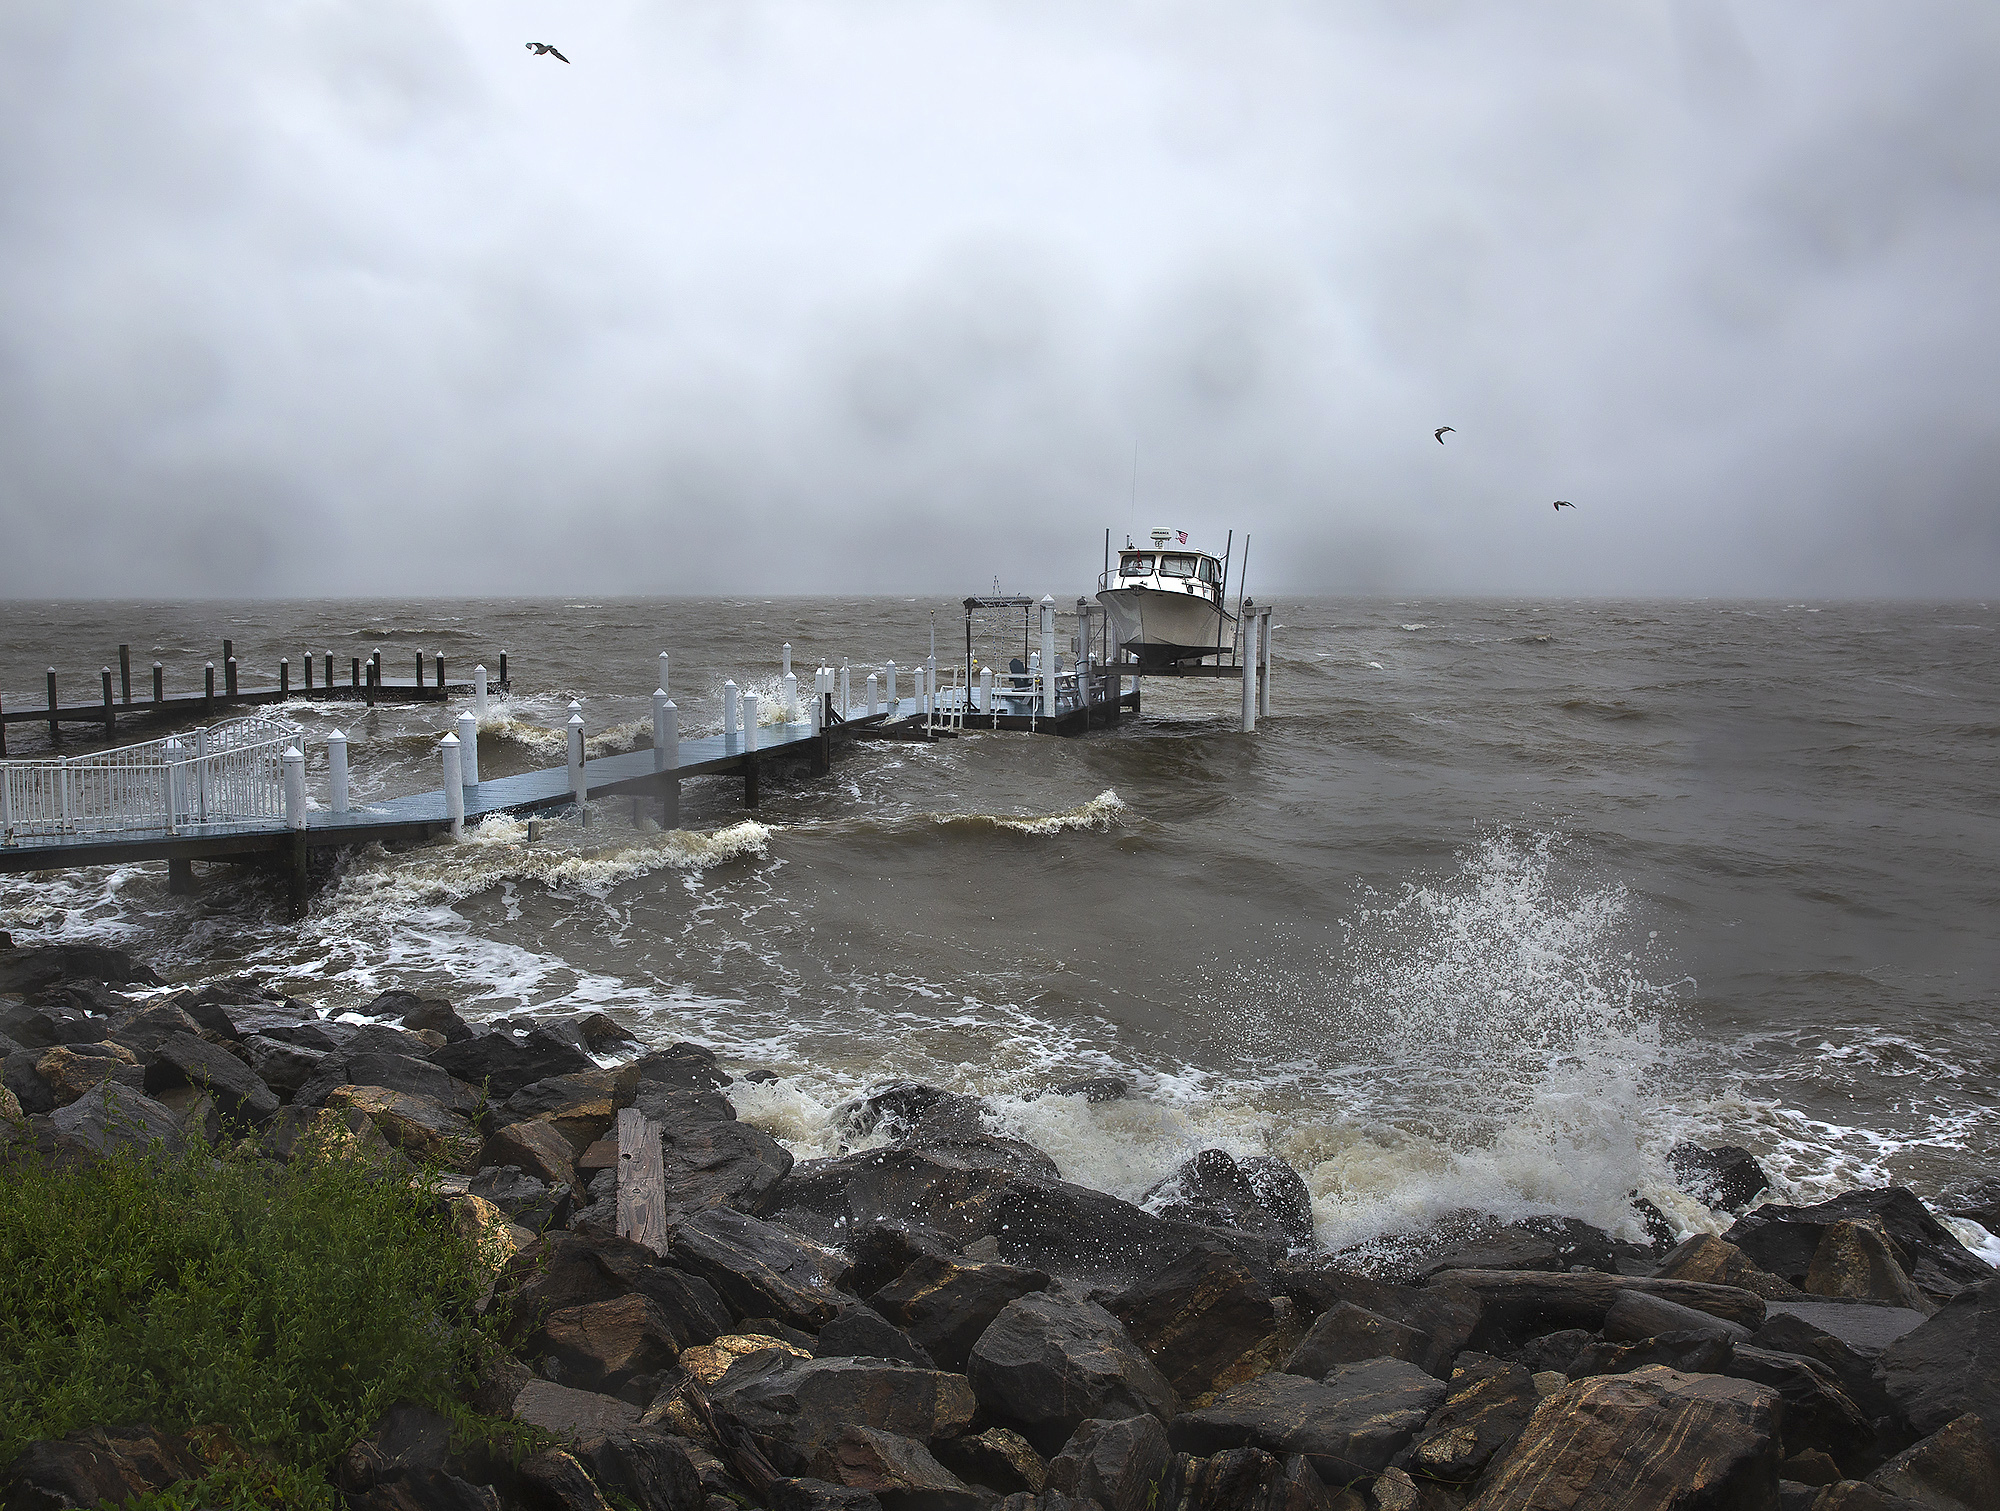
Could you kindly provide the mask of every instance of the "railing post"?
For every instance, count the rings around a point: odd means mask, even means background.
[[[52,666],[47,668],[46,677],[49,733],[52,743],[60,739],[59,725],[57,716],[58,706],[57,680],[55,670]]]
[[[104,666],[102,670],[102,693],[104,712],[105,735],[107,739],[115,737],[115,717],[111,674],[109,666]]]
[[[865,688],[869,715],[874,716],[880,712],[879,702],[880,692],[878,675],[874,672],[869,672],[865,680]]]
[[[118,648],[119,654],[120,684],[122,702],[129,706],[131,702],[130,651],[129,644],[120,644]]]
[[[59,791],[59,830],[66,832],[71,829],[71,818],[68,773],[69,757],[60,757],[58,763],[57,772]]]
[[[196,781],[195,814],[198,822],[206,823],[208,816],[208,798],[210,782],[210,774],[208,758],[208,730],[202,729],[196,732],[196,746],[195,777]]]
[[[583,721],[579,712],[571,715],[567,726],[569,779],[579,815],[587,824],[587,778],[585,766]]]
[[[483,663],[475,666],[474,675],[475,713],[478,720],[482,722],[486,721],[489,715],[489,699],[487,673]]]
[[[226,679],[225,677],[226,695],[232,699],[238,695],[238,669],[236,660],[232,655],[226,658],[225,667]]]
[[[14,825],[12,799],[12,784],[11,775],[6,769],[0,769],[0,845],[10,846],[14,843],[13,834]],[[4,754],[4,747],[0,747],[0,754]]]
[[[455,839],[462,836],[465,812],[460,745],[456,737],[448,733],[441,742],[445,807],[451,834]]]
[[[664,764],[659,768],[670,772],[679,770],[677,706],[669,699],[658,706],[656,717],[660,722],[656,727],[665,731],[657,737],[656,751],[663,752]],[[680,782],[676,775],[665,782],[661,794],[661,828],[665,832],[679,827]]]
[[[307,813],[305,789],[303,753],[295,746],[288,746],[282,757],[284,768],[284,810],[288,828],[302,832],[307,826]]]
[[[786,646],[786,668],[782,676],[786,714],[787,725],[798,723],[798,709],[797,678],[790,666],[789,646]]]
[[[730,740],[738,734],[738,688],[733,679],[726,679],[723,688],[723,735],[726,747]]]
[[[460,749],[461,772],[463,785],[476,788],[480,783],[477,740],[477,721],[471,711],[460,713],[457,722],[457,733]]]
[[[337,729],[328,736],[328,754],[332,812],[345,814],[349,809],[348,741],[343,732]]]
[[[4,713],[4,704],[0,702],[0,760],[4,760],[6,756],[6,739]]]
[[[664,688],[657,688],[652,696],[653,715],[654,769],[657,774],[667,769],[667,753],[666,749],[667,733],[666,724],[667,716],[666,711],[670,702]]]

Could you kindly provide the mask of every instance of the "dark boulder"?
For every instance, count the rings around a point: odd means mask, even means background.
[[[1559,1506],[1568,1511],[1694,1511],[1698,1508],[1767,1507],[1776,1501],[1780,1404],[1776,1392],[1752,1383],[1649,1366],[1631,1374],[1593,1377],[1571,1384],[1543,1401],[1512,1448],[1482,1482],[1479,1511],[1536,1511]]]
[[[1223,1370],[1266,1337],[1274,1328],[1270,1271],[1229,1252],[1195,1251],[1127,1286],[1106,1304],[1155,1361],[1181,1397],[1205,1393]]]
[[[179,1440],[145,1425],[120,1428],[86,1427],[62,1439],[31,1442],[0,1473],[0,1504],[23,1511],[118,1504],[206,1473],[206,1465]]]
[[[1630,1291],[1640,1291],[1752,1329],[1763,1324],[1767,1306],[1761,1298],[1735,1288],[1680,1281],[1627,1277],[1596,1272],[1560,1273],[1496,1271],[1452,1271],[1443,1279],[1479,1298],[1483,1312],[1473,1342],[1487,1352],[1489,1341],[1502,1338],[1516,1341],[1568,1327],[1599,1329],[1614,1303]]]
[[[648,1053],[634,1063],[641,1092],[703,1092],[715,1090],[731,1084],[731,1077],[719,1068],[714,1052],[702,1046],[686,1042],[678,1042],[663,1049]]]
[[[935,1458],[925,1443],[903,1435],[863,1426],[848,1426],[817,1455],[820,1479],[873,1495],[885,1511],[980,1511],[982,1498]]]
[[[580,1390],[616,1396],[641,1406],[652,1402],[660,1376],[674,1364],[687,1337],[685,1322],[642,1293],[633,1292],[614,1298],[561,1308],[549,1313],[520,1346],[523,1355],[536,1363],[544,1378]]]
[[[1583,1351],[1598,1341],[1593,1333],[1580,1328],[1568,1328],[1532,1337],[1515,1348],[1510,1356],[1511,1361],[1532,1374],[1550,1371],[1568,1374]]]
[[[1753,1330],[1745,1326],[1643,1291],[1628,1289],[1620,1292],[1606,1312],[1598,1330],[1610,1341],[1629,1342],[1671,1334],[1694,1333],[1725,1337],[1736,1343],[1747,1342]]]
[[[1007,1428],[991,1427],[979,1433],[938,1440],[933,1449],[943,1464],[968,1481],[1005,1495],[1017,1493],[1040,1495],[1046,1484],[1047,1465],[1023,1436]]]
[[[144,1073],[130,1049],[114,1043],[81,1043],[60,1045],[40,1051],[35,1058],[34,1073],[43,1082],[56,1106],[66,1105],[100,1083],[112,1082],[136,1091],[143,1089]]]
[[[1930,1297],[1943,1302],[1964,1287],[1993,1279],[1995,1271],[1962,1246],[1912,1192],[1900,1186],[1848,1192],[1824,1202],[1802,1207],[1767,1204],[1739,1219],[1723,1236],[1763,1269],[1802,1287],[1826,1229],[1835,1222],[1871,1219],[1904,1251],[1908,1276]]]
[[[1409,1445],[1446,1397],[1446,1386],[1417,1367],[1400,1360],[1383,1359],[1338,1367],[1322,1383],[1283,1373],[1268,1374],[1225,1391],[1207,1407],[1176,1417],[1170,1435],[1175,1448],[1194,1454],[1211,1454],[1232,1448],[1255,1447],[1276,1455],[1303,1454],[1327,1484],[1337,1486],[1383,1470]]]
[[[1826,1366],[1845,1393],[1870,1421],[1886,1418],[1896,1409],[1875,1371],[1877,1351],[1858,1349],[1798,1316],[1775,1312],[1751,1340],[1755,1346],[1772,1352],[1806,1357]]]
[[[180,1033],[199,1038],[201,1026],[181,1008],[165,1002],[156,1002],[121,1020],[110,1031],[109,1038],[140,1053],[142,1057],[150,1057],[168,1040]]]
[[[713,1289],[704,1281],[672,1267],[646,1247],[628,1239],[556,1232],[514,1257],[500,1275],[497,1294],[509,1299],[508,1337],[525,1338],[558,1311],[639,1295],[658,1307],[675,1351],[710,1341],[731,1328],[730,1314]]]
[[[1805,1293],[1791,1283],[1756,1266],[1740,1249],[1708,1233],[1694,1234],[1664,1255],[1652,1273],[1657,1277],[1731,1286],[1771,1299],[1805,1299]]]
[[[1840,1387],[1834,1370],[1810,1357],[1776,1352],[1747,1344],[1735,1345],[1730,1361],[1719,1373],[1769,1386],[1782,1397],[1781,1453],[1786,1456],[1813,1450],[1826,1451],[1842,1461],[1869,1442],[1873,1435],[1870,1423]]]
[[[19,946],[0,953],[0,993],[32,994],[59,981],[72,980],[124,985],[160,986],[165,984],[153,970],[123,951],[107,946],[69,944],[48,946]]]
[[[1711,1208],[1739,1213],[1760,1195],[1772,1189],[1768,1175],[1752,1153],[1738,1146],[1725,1146],[1709,1149],[1687,1141],[1675,1145],[1666,1156],[1677,1187]]]
[[[1007,1180],[990,1207],[983,1234],[997,1237],[1001,1257],[1012,1263],[1031,1265],[1065,1278],[1102,1282],[1134,1279],[1201,1249],[1226,1251],[1268,1266],[1275,1246],[1269,1238],[1162,1219],[1105,1193],[1057,1180],[1017,1177]]]
[[[155,1048],[153,1061],[146,1067],[145,1084],[148,1091],[184,1085],[198,1086],[213,1095],[225,1116],[259,1127],[277,1111],[280,1104],[274,1092],[237,1057],[216,1046],[182,1031],[169,1036]]]
[[[770,1212],[775,1191],[794,1163],[791,1155],[777,1140],[760,1130],[733,1118],[725,1120],[664,1117],[660,1123],[666,1208],[676,1214],[725,1207],[756,1215]]]
[[[395,1470],[363,1492],[346,1496],[347,1511],[501,1511],[502,1502],[494,1488],[469,1482],[439,1467]]]
[[[257,1024],[254,1031],[259,1036],[321,1052],[339,1054],[353,1030],[351,1026],[337,1021],[307,1020],[308,1021]]]
[[[1360,1507],[1359,1497],[1350,1495],[1337,1504],[1305,1456],[1297,1454],[1282,1458],[1254,1448],[1229,1449],[1203,1458],[1185,1459],[1184,1502],[1190,1511],[1325,1511],[1337,1505],[1341,1511]]]
[[[865,1491],[809,1477],[780,1477],[770,1482],[763,1492],[763,1503],[772,1511],[883,1511],[881,1504],[873,1495]],[[739,1501],[713,1494],[708,1497],[707,1511],[737,1511]]]
[[[993,1214],[1021,1163],[1013,1157],[976,1152],[883,1148],[795,1165],[771,1197],[771,1209],[781,1218],[834,1243],[882,1222],[900,1222],[941,1234],[954,1248],[997,1228]]]
[[[544,1449],[522,1463],[517,1473],[519,1498],[540,1511],[610,1511],[608,1504],[587,1471],[571,1451],[559,1449]]]
[[[499,1106],[495,1119],[501,1123],[541,1122],[560,1132],[578,1153],[609,1134],[619,1110],[633,1105],[639,1088],[635,1068],[628,1066],[614,1069],[593,1069],[543,1078],[516,1091]],[[724,1102],[722,1116],[732,1116]]]
[[[1178,1486],[1171,1483],[1174,1458],[1164,1425],[1150,1414],[1115,1420],[1091,1419],[1083,1421],[1047,1467],[1046,1488],[1079,1500],[1094,1501],[1106,1511],[1155,1511],[1158,1506],[1173,1506],[1178,1499]]]
[[[1816,1249],[1802,1287],[1810,1295],[1844,1297],[1911,1309],[1930,1315],[1937,1305],[1914,1285],[1903,1265],[1907,1256],[1871,1222],[1841,1220],[1827,1226]]]
[[[1017,1428],[1040,1452],[1055,1453],[1085,1418],[1112,1419],[1146,1413],[1171,1421],[1177,1403],[1172,1387],[1115,1316],[1100,1306],[1065,1292],[1039,1292],[1011,1302],[984,1332],[971,1352],[967,1374],[981,1406],[990,1416]]]
[[[23,1113],[29,1115],[48,1114],[57,1106],[51,1087],[37,1072],[43,1049],[25,1048],[8,1054],[0,1070],[0,1079]]]
[[[1423,1335],[1429,1343],[1412,1361],[1439,1378],[1448,1378],[1453,1358],[1471,1343],[1483,1320],[1483,1303],[1475,1293],[1451,1282],[1450,1276],[1422,1287],[1404,1286],[1326,1268],[1305,1268],[1285,1271],[1278,1280],[1282,1288],[1308,1316],[1319,1317],[1345,1302]]]
[[[351,1445],[336,1461],[329,1476],[341,1490],[351,1495],[361,1493],[398,1471],[443,1468],[451,1451],[452,1426],[449,1420],[420,1405],[406,1402],[391,1407],[379,1418],[368,1436]]]
[[[2000,1447],[1979,1417],[1968,1415],[1956,1419],[1882,1465],[1867,1481],[1876,1489],[1926,1508],[1950,1507],[1954,1511],[2000,1511]]]
[[[834,1358],[799,1360],[774,1349],[746,1356],[705,1393],[718,1430],[738,1432],[781,1475],[802,1476],[825,1464],[822,1456],[849,1427],[865,1427],[925,1442],[963,1433],[976,1412],[972,1392],[963,1376],[878,1361]]]
[[[979,1103],[942,1089],[911,1081],[896,1081],[879,1086],[861,1097],[842,1104],[834,1110],[831,1120],[848,1139],[872,1136],[879,1128],[891,1135],[905,1131],[924,1114],[939,1106],[957,1110],[970,1109],[976,1118]]]
[[[391,991],[383,993],[360,1010],[365,1015],[378,1018],[394,1017],[404,1028],[412,1031],[427,1030],[439,1033],[451,1044],[475,1038],[475,1032],[457,1013],[450,1002],[442,999],[424,999],[411,992]]]
[[[1046,1289],[1051,1281],[1047,1272],[1002,1264],[962,1264],[947,1258],[926,1256],[916,1259],[902,1274],[868,1298],[869,1307],[910,1335],[942,1368],[964,1371],[974,1344],[1006,1306],[1023,1296]]]
[[[1587,1343],[1559,1368],[1571,1378],[1628,1373],[1649,1365],[1662,1365],[1684,1373],[1726,1373],[1734,1353],[1734,1343],[1727,1335],[1704,1330],[1671,1332],[1624,1341],[1602,1339]]]
[[[613,1397],[577,1390],[539,1379],[530,1379],[520,1387],[507,1414],[514,1419],[566,1443],[577,1443],[596,1435],[628,1432],[638,1425],[640,1413],[636,1407]]]
[[[817,1357],[870,1357],[911,1364],[928,1369],[938,1368],[938,1362],[909,1334],[868,1306],[851,1306],[845,1308],[821,1328],[810,1351]]]
[[[594,1069],[596,1064],[580,1048],[538,1027],[519,1039],[508,1033],[486,1033],[448,1044],[431,1055],[431,1060],[457,1080],[485,1089],[490,1100],[501,1101],[539,1080]]]
[[[1978,1416],[1991,1434],[2000,1424],[2000,1278],[1963,1290],[1922,1325],[1899,1338],[1881,1354],[1879,1375],[1889,1396],[1916,1433],[1929,1435],[1967,1414]]]
[[[66,1044],[96,1042],[106,1038],[107,1025],[76,1010],[45,1003],[39,1008],[15,1002],[0,1002],[0,1033],[19,1048],[44,1049]]]
[[[1342,1302],[1318,1317],[1283,1365],[1286,1373],[1318,1379],[1339,1366],[1379,1358],[1394,1358],[1424,1366],[1424,1361],[1434,1353],[1430,1335],[1347,1302]]]
[[[470,1116],[480,1108],[482,1097],[477,1089],[457,1080],[430,1061],[412,1055],[374,1051],[357,1052],[351,1046],[345,1057],[345,1074],[349,1084],[379,1086],[423,1098],[462,1116]]]
[[[1143,1194],[1140,1205],[1166,1219],[1272,1235],[1295,1247],[1309,1243],[1313,1234],[1310,1197],[1299,1174],[1281,1161],[1261,1156],[1239,1162],[1222,1149],[1205,1149],[1183,1162],[1175,1172]]]
[[[1617,1273],[1618,1247],[1609,1235],[1575,1218],[1538,1216],[1503,1225],[1488,1220],[1476,1223],[1474,1234],[1452,1242],[1420,1267],[1426,1279],[1446,1270],[1504,1270],[1565,1272],[1579,1266],[1606,1273]]]
[[[1460,1355],[1453,1368],[1444,1402],[1426,1421],[1407,1452],[1407,1468],[1426,1479],[1456,1484],[1469,1482],[1520,1435],[1540,1401],[1531,1373],[1518,1366],[1469,1350]]]
[[[324,1104],[332,1111],[353,1110],[365,1115],[385,1140],[415,1162],[434,1161],[444,1170],[468,1175],[479,1167],[480,1138],[470,1121],[424,1097],[377,1086],[348,1084],[331,1089]]]
[[[578,1187],[578,1173],[575,1167],[576,1151],[570,1142],[550,1124],[531,1121],[506,1125],[495,1129],[488,1135],[481,1151],[481,1164],[513,1166],[551,1186]]]
[[[738,1317],[770,1315],[812,1332],[829,1320],[844,1299],[834,1289],[845,1268],[844,1258],[774,1225],[724,1207],[690,1216],[673,1229],[667,1257],[677,1267],[708,1282]]]
[[[503,1167],[483,1167],[474,1175],[469,1188],[470,1193],[490,1202],[513,1222],[537,1234],[548,1228],[563,1229],[576,1208],[573,1193],[568,1185],[554,1186],[513,1166]]]
[[[157,1143],[166,1152],[177,1152],[186,1141],[180,1123],[168,1109],[142,1093],[107,1082],[48,1116],[46,1135],[52,1152],[60,1160],[105,1156],[122,1149],[145,1150]]]
[[[866,1296],[891,1282],[921,1256],[951,1257],[957,1250],[941,1231],[928,1225],[900,1220],[886,1219],[860,1225],[850,1231],[842,1245],[852,1264],[847,1281],[856,1294]]]
[[[289,1100],[314,1077],[332,1073],[338,1063],[337,1057],[327,1052],[259,1034],[246,1037],[241,1044],[248,1055],[250,1069],[283,1099]]]
[[[701,1511],[706,1498],[690,1443],[668,1434],[636,1429],[582,1434],[574,1441],[571,1451],[608,1498],[621,1498],[637,1511]]]
[[[573,1025],[586,1048],[594,1053],[604,1054],[621,1046],[636,1043],[634,1035],[606,1013],[595,1011],[574,1019]]]

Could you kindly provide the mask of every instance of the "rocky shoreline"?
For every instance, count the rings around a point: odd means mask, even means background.
[[[1653,1245],[1628,1244],[1573,1220],[1471,1221],[1395,1272],[1311,1251],[1311,1210],[1302,1180],[1284,1164],[1201,1151],[1142,1207],[1063,1181],[1046,1153],[990,1132],[977,1102],[929,1086],[888,1085],[841,1110],[857,1152],[804,1163],[734,1114],[715,1055],[691,1043],[646,1052],[605,1015],[467,1025],[448,1003],[393,991],[339,1020],[246,980],[167,994],[147,968],[112,949],[0,949],[0,1159],[65,1164],[127,1146],[248,1135],[260,1157],[283,1162],[310,1135],[383,1162],[439,1169],[439,1206],[483,1248],[508,1333],[468,1404],[541,1430],[552,1444],[522,1461],[454,1447],[450,1423],[417,1405],[394,1406],[335,1466],[333,1482],[353,1508],[636,1508],[652,1511],[1581,1511],[1616,1508],[2000,1508],[2000,1279],[1906,1189],[1860,1190],[1814,1206],[1754,1205],[1769,1183],[1743,1150],[1677,1149],[1676,1172],[1733,1226],[1679,1242],[1661,1214],[1645,1212]],[[203,1472],[187,1444],[140,1423],[109,1423],[29,1447],[0,1471],[5,1507],[80,1506],[127,1499]],[[668,1224],[658,1251],[620,1236],[615,1118],[630,1107],[659,1128]],[[1099,1079],[1051,1092],[1103,1101],[1126,1093]]]

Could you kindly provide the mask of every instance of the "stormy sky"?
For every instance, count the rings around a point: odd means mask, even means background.
[[[0,11],[0,594],[15,596],[784,591],[1079,590],[1096,570],[1104,529],[1254,533],[1253,592],[1975,594],[2000,592],[2000,87],[2000,7],[1971,3],[1496,0],[644,0],[279,0],[262,5],[11,0]]]

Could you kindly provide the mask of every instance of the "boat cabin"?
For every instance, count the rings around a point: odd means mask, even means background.
[[[1221,604],[1224,568],[1221,560],[1205,552],[1169,544],[1173,538],[1168,531],[1154,530],[1151,548],[1127,548],[1120,552],[1118,565],[1112,579],[1099,585],[1102,590],[1150,588],[1157,591],[1195,594]]]

